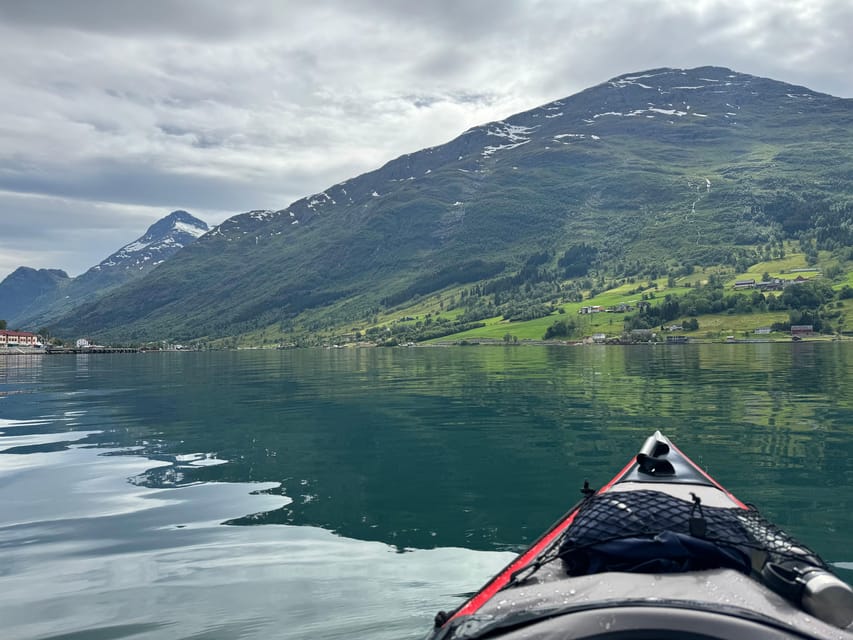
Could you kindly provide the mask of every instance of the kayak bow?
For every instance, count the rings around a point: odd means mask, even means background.
[[[508,640],[556,640],[560,638],[767,638],[853,638],[853,589],[834,575],[820,557],[764,518],[721,486],[658,431],[653,434],[624,468],[597,492],[584,485],[584,498],[529,547],[455,611],[438,613],[429,640],[500,638]]]

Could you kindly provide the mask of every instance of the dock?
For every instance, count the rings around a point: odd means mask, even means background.
[[[77,348],[53,347],[45,350],[45,355],[70,354],[103,354],[126,353],[140,353],[140,348],[118,347],[85,347]]]

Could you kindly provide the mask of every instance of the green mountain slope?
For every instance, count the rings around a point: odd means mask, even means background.
[[[756,247],[779,247],[783,241],[811,232],[817,242],[843,244],[853,219],[853,101],[816,93],[804,88],[712,67],[687,70],[660,69],[622,76],[565,99],[467,131],[449,143],[398,158],[378,169],[277,210],[236,215],[180,252],[150,275],[64,317],[54,329],[67,336],[83,333],[115,339],[187,339],[233,335],[272,326],[284,335],[363,322],[388,308],[450,287],[501,282],[502,291],[563,278],[654,276],[698,266],[755,261]]]

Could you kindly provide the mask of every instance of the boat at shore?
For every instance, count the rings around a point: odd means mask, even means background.
[[[666,437],[657,431],[644,442],[638,454],[605,485],[596,491],[584,484],[583,499],[526,550],[455,610],[437,613],[429,640],[556,640],[580,638],[616,640],[663,638],[760,640],[774,638],[853,639],[853,590],[814,552],[765,519],[757,509],[740,501],[685,455]]]

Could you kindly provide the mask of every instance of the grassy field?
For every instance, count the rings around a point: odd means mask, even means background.
[[[755,337],[754,330],[764,327],[770,327],[773,323],[786,321],[788,317],[788,311],[772,312],[745,314],[717,314],[698,316],[698,320],[700,328],[696,335],[709,337],[733,335],[738,338]]]
[[[761,281],[763,273],[769,273],[770,277],[783,279],[796,277],[796,274],[791,274],[791,270],[809,268],[805,258],[805,254],[792,252],[786,254],[785,258],[775,260],[756,263],[745,272],[737,275],[732,281],[737,280],[753,278],[757,281]]]
[[[784,322],[788,317],[788,312],[766,312],[768,313],[703,315],[698,317],[699,330],[694,332],[674,332],[666,335],[685,335],[696,338],[723,338],[732,334],[738,338],[755,337],[755,329],[771,326],[774,322]],[[542,340],[548,327],[565,316],[554,314],[549,316],[530,321],[513,323],[496,318],[489,319],[486,326],[430,341],[437,342],[483,339],[501,340],[508,334],[522,340]],[[622,334],[624,314],[610,313],[598,313],[596,314],[580,315],[574,318],[580,325],[582,336],[589,336],[596,333],[602,333],[610,337],[617,337]],[[769,337],[782,338],[784,334],[777,334]]]
[[[616,307],[621,304],[634,305],[646,295],[652,303],[669,294],[682,295],[690,290],[686,286],[666,287],[666,278],[661,278],[655,281],[657,288],[646,288],[650,282],[627,283],[580,302],[564,303],[558,307],[565,313],[554,313],[545,317],[523,322],[510,322],[498,317],[485,320],[486,326],[430,341],[437,342],[484,339],[501,340],[508,335],[521,340],[542,340],[549,326],[562,319],[573,321],[580,327],[579,335],[588,336],[597,333],[605,333],[608,337],[622,334],[625,314],[611,313],[579,314],[580,308],[586,306]],[[733,336],[740,339],[757,337],[754,330],[789,320],[789,311],[774,312],[705,314],[698,317],[699,330],[692,332],[676,332],[671,335],[688,335],[695,338],[718,339]],[[819,272],[820,265],[815,267],[816,272],[797,272],[793,270],[810,268],[803,253],[796,250],[793,244],[786,246],[785,258],[757,263],[742,273],[729,272],[724,279],[726,291],[731,292],[735,281],[745,279],[761,280],[764,273],[783,279],[791,279],[801,275],[806,278],[815,277]],[[838,316],[832,323],[840,331],[853,331],[853,300],[846,300],[837,305]],[[680,279],[679,285],[706,282],[711,273],[721,273],[719,267],[706,270],[698,270],[691,275]],[[837,290],[846,285],[853,286],[853,270],[833,285]],[[788,334],[770,334],[769,339],[785,339]],[[678,325],[683,318],[672,322]],[[636,291],[640,286],[645,290]]]

